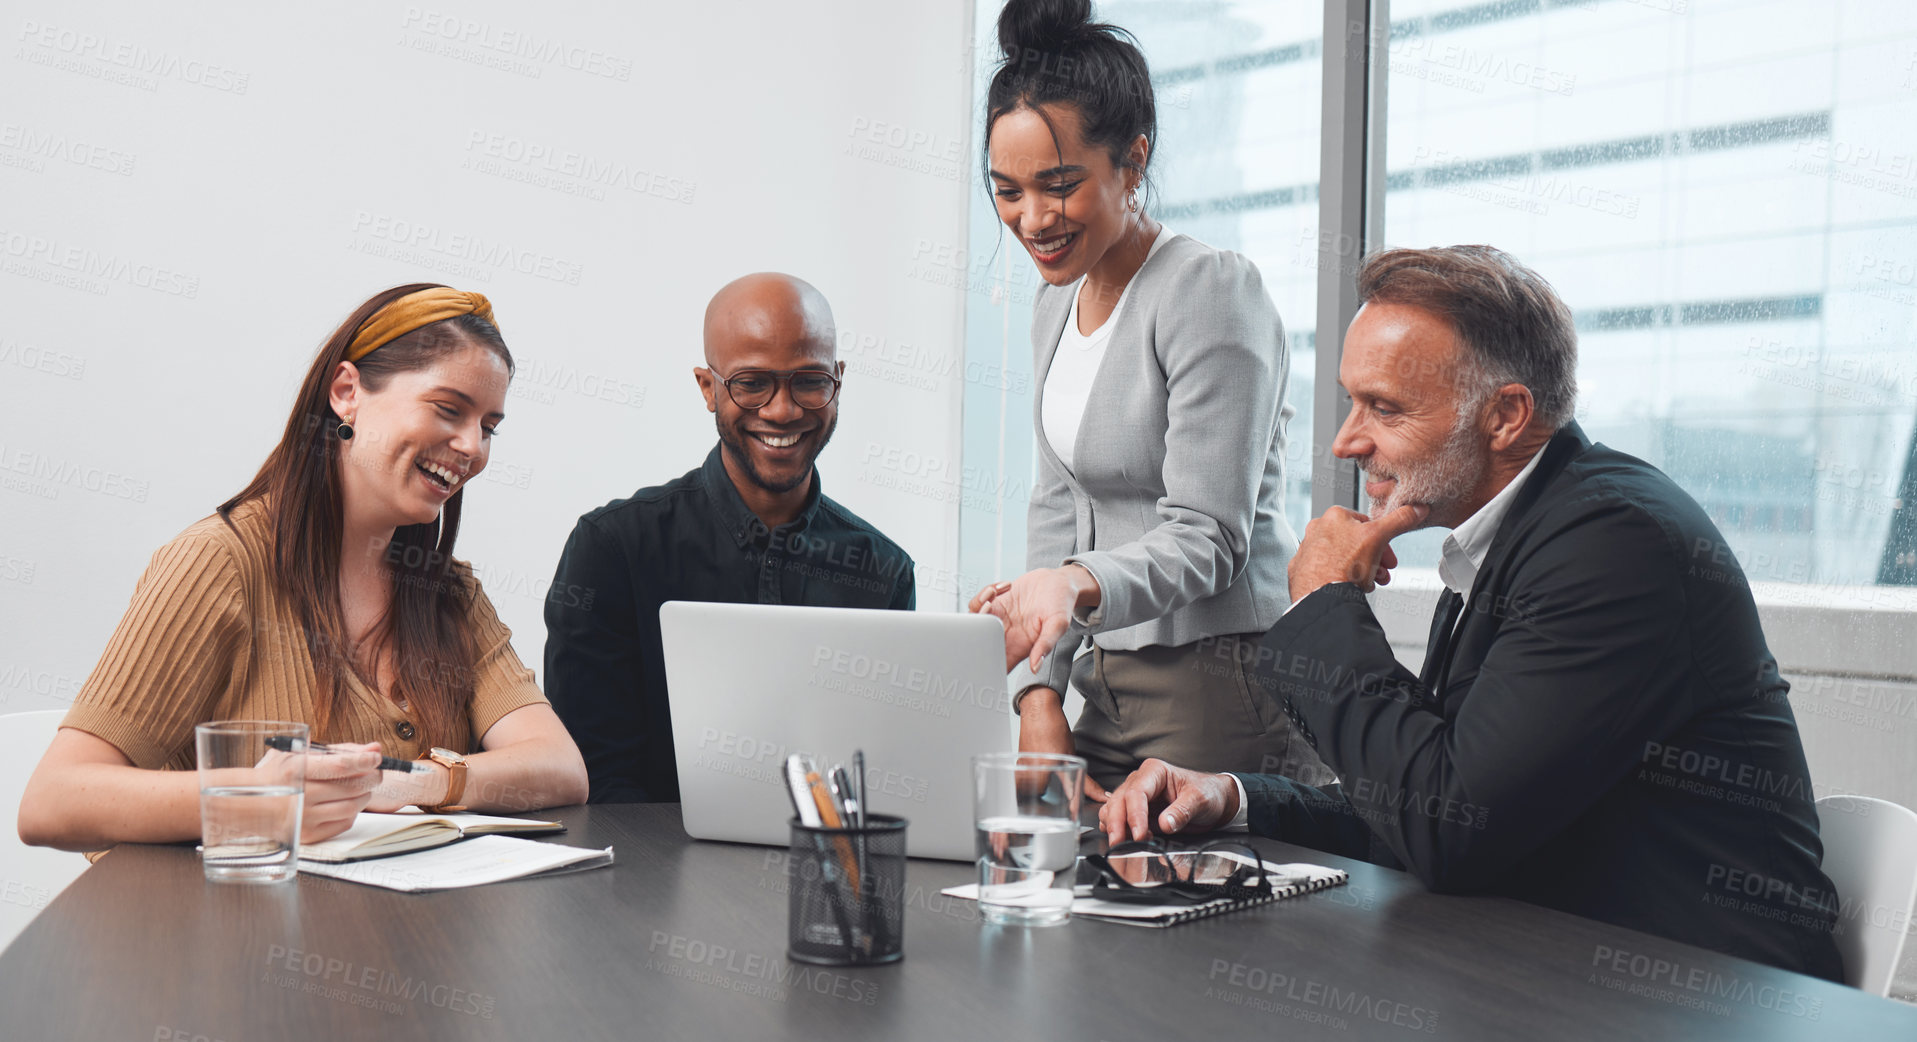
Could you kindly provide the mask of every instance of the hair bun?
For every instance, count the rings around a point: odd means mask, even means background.
[[[1008,0],[997,22],[998,41],[1006,58],[1013,58],[1028,51],[1055,53],[1099,28],[1092,23],[1092,8],[1090,0]]]

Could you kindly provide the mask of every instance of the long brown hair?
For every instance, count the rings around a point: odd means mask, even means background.
[[[346,701],[345,673],[350,670],[377,691],[376,678],[361,668],[346,634],[339,598],[340,557],[344,532],[339,423],[329,401],[333,376],[361,325],[393,300],[437,284],[407,284],[378,293],[358,307],[327,339],[303,380],[281,438],[250,484],[217,509],[230,526],[230,512],[242,502],[264,499],[273,531],[271,565],[279,589],[295,604],[322,688],[314,731],[316,740]],[[393,692],[410,707],[425,743],[470,748],[469,707],[474,694],[476,646],[469,612],[477,590],[466,568],[454,566],[452,556],[462,509],[463,487],[448,499],[437,522],[398,526],[385,556],[392,587],[390,606],[369,641],[367,660],[377,664],[388,649],[394,667]],[[419,369],[450,352],[477,344],[494,352],[512,373],[514,362],[495,325],[479,316],[467,315],[426,325],[392,340],[356,362],[364,387],[377,392],[395,373]]]

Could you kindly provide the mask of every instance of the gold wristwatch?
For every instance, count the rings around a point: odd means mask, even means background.
[[[432,813],[446,813],[462,811],[467,808],[459,804],[464,792],[468,769],[468,760],[465,755],[442,747],[433,747],[427,756],[422,759],[431,761],[447,768],[450,774],[448,789],[444,800],[440,805],[421,808]]]

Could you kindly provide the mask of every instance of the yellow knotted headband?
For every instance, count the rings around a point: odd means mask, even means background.
[[[483,294],[436,286],[408,294],[384,306],[366,321],[355,336],[346,355],[346,360],[356,362],[379,347],[405,334],[431,323],[470,314],[494,322],[491,304]]]

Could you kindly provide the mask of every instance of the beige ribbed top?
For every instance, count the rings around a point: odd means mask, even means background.
[[[266,512],[256,499],[231,512],[236,532],[215,515],[198,522],[157,551],[138,583],[130,606],[62,724],[91,733],[117,746],[138,768],[195,770],[194,724],[216,720],[259,719],[317,722],[320,686],[297,610],[279,592],[269,570],[271,538]],[[475,694],[469,712],[471,734],[442,737],[441,743],[466,753],[494,722],[517,708],[547,701],[510,645],[510,632],[481,590],[471,611],[476,628]],[[313,739],[320,742],[381,742],[385,754],[412,760],[426,753],[428,737],[393,700],[349,676],[347,705]]]

